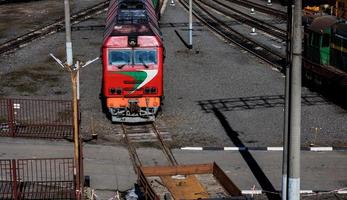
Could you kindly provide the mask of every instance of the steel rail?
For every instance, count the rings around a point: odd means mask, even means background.
[[[55,22],[32,31],[15,38],[0,44],[0,55],[9,52],[13,51],[22,47],[35,40],[51,34],[53,34],[59,31],[64,29],[65,25],[65,23],[64,19],[60,19]],[[109,2],[109,0],[107,0],[103,2],[95,5],[89,8],[87,8],[71,16],[71,20],[72,24],[76,24],[84,20],[91,18],[94,14],[99,14],[107,9]]]
[[[279,53],[274,51],[270,48],[251,39],[242,34],[229,26],[224,22],[220,20],[216,17],[210,12],[196,1],[195,0],[196,5],[203,11],[220,25],[224,26],[222,27],[224,28],[231,32],[233,32],[233,34],[239,37],[241,37],[242,40],[247,40],[248,43],[252,43],[256,46],[253,48],[260,47],[264,49],[272,54],[282,58],[283,57],[285,57]],[[249,48],[248,50],[250,50]]]
[[[133,145],[128,135],[128,131],[125,124],[123,122],[121,125],[123,132],[123,137],[127,145],[131,160],[133,164],[134,170],[137,174],[138,172],[138,168],[142,166],[142,163],[137,153],[136,149]],[[168,148],[157,127],[154,121],[151,125],[152,128],[155,135],[157,139],[160,144],[161,149],[168,161],[172,166],[174,166],[178,165],[178,163],[173,154],[170,148]]]
[[[262,5],[257,3],[246,0],[225,0],[232,3],[238,4],[242,6],[250,8],[254,8],[257,12],[258,11],[271,15],[272,15],[279,18],[286,20],[287,18],[287,13],[282,11],[276,10]]]
[[[279,28],[263,21],[244,13],[243,12],[232,7],[226,4],[225,4],[218,0],[214,0],[214,3],[216,3],[233,12],[238,14],[233,14],[224,10],[220,8],[217,8],[217,6],[207,2],[206,1],[198,0],[200,2],[206,6],[211,8],[231,18],[233,18],[252,27],[258,28],[259,29],[263,31],[280,39],[285,40],[287,39],[286,31]]]
[[[136,173],[137,175],[138,171],[138,167],[143,165],[137,153],[135,148],[134,147],[131,143],[130,138],[129,140],[127,130],[124,124],[122,122],[121,126],[123,131],[123,136],[128,148],[128,150],[130,154],[130,158],[133,164],[134,170]]]
[[[152,126],[154,131],[162,147],[162,149],[165,155],[169,161],[170,161],[171,165],[175,166],[179,164],[178,163],[173,154],[170,148],[167,147],[154,121],[152,124]]]
[[[200,11],[200,13],[193,7],[193,12],[194,16],[198,19],[214,32],[222,37],[229,42],[230,42],[251,53],[262,60],[278,68],[282,69],[282,65],[280,64],[285,58],[284,56],[276,52],[275,52],[268,48],[244,36],[240,33],[231,28],[224,22],[220,20],[214,16],[208,11],[198,4],[194,4],[199,7],[199,9],[203,11],[203,13]],[[178,0],[184,8],[188,10],[188,4],[183,0]]]

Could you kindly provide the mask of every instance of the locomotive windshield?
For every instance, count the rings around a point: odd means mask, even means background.
[[[112,67],[111,66],[115,66],[119,69],[120,69],[126,65],[142,65],[148,68],[150,64],[151,65],[156,65],[158,61],[157,58],[157,50],[143,49],[126,50],[126,49],[119,50],[111,49],[113,50],[109,50],[109,59],[108,64],[109,62],[110,67],[109,70],[113,70],[111,69]]]
[[[157,58],[156,51],[152,50],[135,50],[134,53],[134,63],[137,64],[157,64]]]
[[[109,53],[109,64],[112,65],[120,65],[127,64],[131,63],[132,53],[130,50],[126,50],[118,51],[111,50]]]

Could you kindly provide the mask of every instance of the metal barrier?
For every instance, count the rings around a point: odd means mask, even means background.
[[[75,182],[73,172],[74,167],[72,158],[55,158],[53,159],[29,159],[7,160],[0,160],[0,199],[5,200],[18,200],[22,199],[31,200],[36,200],[55,199],[66,200],[75,199]]]
[[[71,138],[73,134],[73,128],[72,109],[73,111],[72,101],[60,100],[46,100],[24,99],[0,99],[0,136],[27,137],[52,138]]]

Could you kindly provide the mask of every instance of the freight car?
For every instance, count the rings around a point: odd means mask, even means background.
[[[347,22],[329,15],[315,18],[311,24],[305,29],[303,64],[303,77],[311,83],[314,83],[318,85],[338,87],[346,89],[347,87]]]
[[[111,0],[107,16],[102,51],[103,67],[102,95],[107,110],[111,117],[112,122],[127,122],[132,123],[154,121],[161,104],[163,96],[163,74],[164,50],[161,32],[158,25],[159,9],[153,5],[153,1],[158,7],[160,4],[158,0]]]

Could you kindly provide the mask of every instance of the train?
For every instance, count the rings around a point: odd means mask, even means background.
[[[312,22],[305,26],[304,31],[304,40],[303,65],[303,78],[309,83],[313,83],[316,85],[332,88],[347,89],[347,22],[345,19],[330,15],[322,15],[313,19]]]
[[[110,117],[112,122],[131,123],[150,122],[154,121],[159,110],[164,96],[163,87],[163,79],[164,49],[162,34],[159,28],[159,23],[161,2],[158,0],[111,0],[109,6],[107,15],[102,48],[102,63],[103,67],[102,88],[102,100]]]

